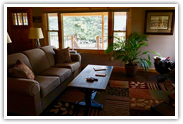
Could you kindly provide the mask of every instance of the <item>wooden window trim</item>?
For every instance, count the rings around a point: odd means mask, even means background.
[[[126,32],[126,38],[130,38],[129,37],[131,33],[131,8],[128,8],[129,10],[126,15],[127,16],[126,31],[114,31],[114,12],[109,11],[108,14],[108,36],[113,36],[113,33],[116,32]],[[44,40],[45,45],[49,45],[48,38],[48,23],[47,21],[48,17],[47,13],[49,13],[49,11],[45,12],[47,11],[44,11],[49,9],[42,9],[42,16],[44,21],[43,22],[43,32],[45,37]],[[58,32],[59,40],[59,48],[63,48],[64,46],[62,41],[64,41],[64,37],[62,31],[63,33],[63,22],[61,21],[63,17],[63,13],[59,13],[57,12],[58,14],[58,21],[59,25],[58,23],[59,28]],[[75,50],[79,53],[96,54],[105,54],[105,50],[98,50],[82,49],[73,49]],[[111,43],[113,43],[113,38],[109,39],[108,40],[108,46]],[[56,12],[57,11],[52,11],[52,12]],[[71,13],[70,10],[69,13]]]

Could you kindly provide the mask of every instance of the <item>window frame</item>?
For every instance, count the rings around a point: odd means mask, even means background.
[[[121,12],[119,11],[108,11],[108,36],[113,36],[114,32],[126,32],[126,38],[127,40],[130,35],[131,31],[131,8],[127,8],[130,10],[128,11],[124,11],[122,12],[126,12],[126,17],[127,15],[126,22],[126,31],[114,31],[114,12]],[[64,33],[62,33],[63,31],[63,16],[64,12],[49,12],[43,11],[43,16],[44,18],[46,13],[46,15],[49,13],[57,13],[58,19],[58,27],[59,25],[58,30],[59,48],[63,48],[64,46],[62,41],[64,41]],[[73,49],[75,50],[79,53],[83,53],[96,54],[105,54],[105,50],[88,49]],[[47,29],[48,29],[48,16],[47,17],[47,19],[42,19],[46,21],[44,22],[43,20],[43,31],[44,29],[43,33],[46,33],[47,37],[47,43],[45,40],[45,45],[49,45],[48,40],[48,30],[44,30]],[[113,43],[113,38],[109,39],[108,40],[108,46],[111,43]],[[96,11],[99,12],[101,11]],[[68,12],[71,13],[73,12]],[[77,13],[79,13],[78,11]],[[81,13],[83,13],[82,11]],[[46,41],[46,38],[45,39]]]
[[[12,18],[11,16],[12,20],[12,25],[15,27],[28,27],[29,26],[29,22],[28,13],[27,12],[12,12],[11,14]],[[26,26],[24,23],[23,14],[26,13],[27,15],[27,20],[28,22]],[[22,24],[22,25],[19,24],[18,15],[18,13],[21,14]],[[14,17],[13,19],[14,14],[16,14],[16,17],[17,25],[14,24],[14,19],[13,21]]]
[[[47,30],[48,42],[49,46],[51,42],[49,36],[50,36],[49,33],[52,32],[57,32],[58,34],[58,44],[60,44],[59,41],[59,16],[58,18],[59,13],[54,13],[57,14],[58,22],[58,30],[50,30],[49,27],[49,15],[47,15],[51,13],[46,13],[47,21]]]
[[[125,31],[121,30],[114,30],[114,22],[113,23],[113,35],[114,37],[114,33],[118,33],[125,32],[125,39],[127,39],[127,17],[126,20],[126,30]],[[114,19],[114,13],[116,12],[113,12],[113,17],[112,17],[114,21]],[[127,16],[127,11],[126,13],[126,18]]]
[[[128,16],[128,12],[126,12],[126,30],[125,31],[123,30],[114,30],[114,13],[116,12],[112,12],[112,17],[111,15],[112,19],[112,25],[111,32],[112,32],[110,36],[113,36],[114,37],[114,33],[123,33],[124,31],[125,35],[125,41],[127,38],[127,29],[128,25],[127,24]],[[112,38],[111,37],[111,42],[107,45],[109,45],[109,44],[114,42],[114,38]],[[130,24],[131,24],[131,23],[130,22]]]

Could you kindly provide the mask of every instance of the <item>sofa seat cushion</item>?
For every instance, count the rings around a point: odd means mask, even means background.
[[[68,68],[70,68],[72,72],[76,71],[80,66],[80,62],[68,62],[70,63],[67,63],[57,64],[52,67]]]
[[[46,76],[56,76],[60,78],[60,83],[61,83],[70,76],[71,76],[72,72],[71,73],[71,69],[65,68],[59,68],[51,67],[41,72],[39,75]]]
[[[49,76],[35,76],[35,79],[38,83],[39,81],[40,87],[41,97],[45,97],[47,95],[52,91],[60,84],[60,80],[59,77]]]

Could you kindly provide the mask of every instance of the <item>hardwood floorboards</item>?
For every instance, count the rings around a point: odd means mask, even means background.
[[[161,77],[159,73],[149,72],[138,71],[134,77],[126,76],[126,75],[125,71],[113,71],[111,75],[111,76],[110,80],[114,80],[127,81],[133,81],[148,82],[162,82],[162,83],[168,80],[169,82],[174,83],[175,83],[175,73],[169,73],[164,75],[166,78],[166,80],[160,80],[163,79],[162,75]]]

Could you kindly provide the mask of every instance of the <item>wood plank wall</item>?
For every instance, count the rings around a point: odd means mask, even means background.
[[[33,47],[33,41],[29,39],[29,28],[32,27],[33,23],[32,18],[32,12],[31,7],[8,7],[7,10],[7,32],[8,32],[10,37],[12,41],[12,43],[11,48],[8,48],[8,53],[9,51],[8,55],[9,54],[20,52],[34,48]],[[27,13],[28,21],[28,26],[21,26],[13,25],[12,14],[13,13],[25,13],[23,12]],[[8,47],[10,46],[9,44]]]

